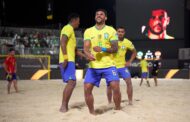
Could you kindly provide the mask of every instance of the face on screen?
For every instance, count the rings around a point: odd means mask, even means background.
[[[166,31],[167,26],[169,23],[169,17],[167,15],[166,11],[165,11],[161,9],[159,10],[154,10],[152,11],[152,15],[150,19],[149,20],[149,24],[150,30],[153,34],[157,34],[158,35],[164,32],[165,31]]]
[[[184,29],[185,31],[184,24],[185,15],[184,11],[185,7],[184,2],[186,0],[144,0],[142,5],[142,0],[116,0],[116,26],[122,26],[126,28],[127,30],[126,37],[133,40],[137,40],[150,41],[150,40],[157,41],[155,40],[162,41],[173,41],[170,39],[174,39],[176,40],[181,39],[179,40],[184,39]]]
[[[151,39],[156,39],[160,40],[161,38],[161,40],[166,39],[174,39],[174,37],[167,34],[167,26],[168,26],[170,21],[170,17],[168,17],[167,12],[165,10],[161,9],[156,9],[158,10],[152,10],[152,14],[150,20],[149,18],[149,23],[148,38]]]

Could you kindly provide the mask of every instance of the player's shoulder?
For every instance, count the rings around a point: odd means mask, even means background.
[[[106,29],[109,29],[111,31],[116,31],[114,27],[107,25],[106,24]]]
[[[125,38],[124,37],[124,42],[127,43],[132,43],[129,39]]]
[[[133,43],[131,43],[133,42],[128,39],[126,38],[125,37],[123,42],[127,45],[131,47],[134,47]]]
[[[8,60],[12,57],[9,55],[4,59]]]
[[[15,60],[17,59],[13,56],[8,55],[5,59],[5,61],[11,60]]]
[[[72,26],[69,24],[65,25],[62,29],[63,30],[74,30]]]
[[[84,32],[86,32],[84,33],[90,32],[94,30],[94,26],[88,28],[86,28]]]

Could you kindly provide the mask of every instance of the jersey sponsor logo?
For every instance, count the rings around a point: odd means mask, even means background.
[[[104,33],[104,39],[108,40],[109,36],[109,34],[108,33]]]
[[[123,44],[121,47],[122,51],[123,50],[126,48]]]

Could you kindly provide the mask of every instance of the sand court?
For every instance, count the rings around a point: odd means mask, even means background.
[[[163,79],[158,79],[158,87],[155,87],[154,84],[153,79],[150,80],[151,88],[147,87],[145,80],[140,88],[139,84],[141,79],[132,79],[134,96],[133,94],[133,106],[128,105],[128,101],[126,91],[126,86],[123,80],[120,81],[120,85],[122,94],[122,103],[121,101],[122,110],[118,111],[114,110],[114,104],[108,104],[106,94],[106,85],[103,79],[99,88],[94,87],[93,93],[94,95],[94,101],[95,109],[98,114],[97,116],[90,115],[87,107],[84,100],[83,81],[78,81],[77,85],[70,100],[69,106],[69,110],[67,113],[63,113],[59,112],[59,108],[61,104],[62,94],[64,85],[61,80],[42,80],[36,81],[24,80],[18,81],[19,93],[15,93],[13,86],[11,89],[11,93],[12,94],[8,95],[6,89],[7,81],[0,81],[0,122],[64,122],[62,121],[71,122],[107,122],[105,121],[113,122],[117,121],[124,122],[183,122],[189,122],[190,118],[190,80],[178,79],[167,80]]]

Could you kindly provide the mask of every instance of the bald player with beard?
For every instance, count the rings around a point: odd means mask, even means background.
[[[151,39],[174,39],[174,37],[167,34],[167,26],[168,26],[170,22],[170,18],[165,10],[161,9],[155,9],[157,10],[153,10],[152,13],[151,18],[149,20],[148,38]]]

